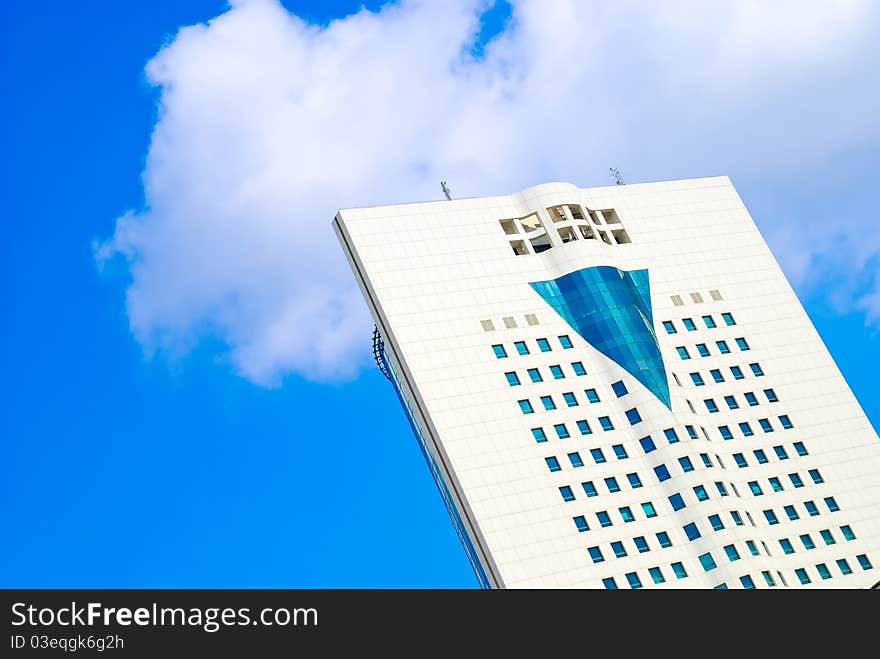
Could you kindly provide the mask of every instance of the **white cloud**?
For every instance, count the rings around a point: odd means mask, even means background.
[[[329,225],[337,208],[438,198],[440,179],[448,178],[457,196],[505,193],[546,180],[569,180],[584,185],[606,183],[607,166],[619,165],[630,180],[649,180],[728,173],[736,180],[771,186],[819,171],[847,149],[877,149],[880,138],[880,88],[876,73],[878,12],[870,1],[828,2],[591,2],[532,0],[515,1],[514,20],[477,61],[468,55],[485,1],[403,2],[376,13],[362,11],[321,28],[302,22],[273,0],[237,0],[228,11],[206,23],[184,28],[147,64],[147,78],[161,89],[160,110],[143,176],[146,206],[118,218],[114,235],[96,247],[101,262],[119,254],[128,260],[132,278],[126,301],[132,331],[147,351],[183,352],[207,336],[221,338],[237,371],[251,380],[271,385],[290,372],[317,379],[351,376],[366,360],[370,321]],[[799,218],[798,235],[820,233],[824,218]],[[880,238],[860,242],[864,264],[880,251]],[[863,292],[862,301],[877,319],[880,291]],[[782,249],[783,264],[810,262],[800,251]],[[856,228],[870,229],[874,221],[867,215],[849,219]]]

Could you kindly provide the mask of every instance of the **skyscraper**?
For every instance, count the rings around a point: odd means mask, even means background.
[[[582,189],[566,183],[547,183],[507,196],[340,210],[333,224],[375,320],[374,353],[394,385],[479,580],[485,587],[680,588],[868,587],[880,580],[880,442],[727,176],[700,179]]]

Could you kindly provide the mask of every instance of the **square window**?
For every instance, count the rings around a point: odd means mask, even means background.
[[[608,477],[604,479],[606,486],[610,493],[615,493],[620,491],[619,485],[615,477]]]
[[[755,434],[754,433],[749,423],[747,422],[742,422],[738,424],[740,430],[744,437],[749,437]]]
[[[759,464],[764,464],[768,462],[768,459],[763,449],[757,449],[753,451],[753,453],[756,459]]]
[[[740,337],[735,339],[736,344],[741,351],[747,351],[750,349],[748,344],[745,338]]]
[[[588,548],[588,552],[594,563],[600,563],[604,561],[604,557],[599,547],[595,546]]]
[[[611,547],[615,557],[620,558],[626,557],[628,555],[621,541],[615,541],[611,543]]]
[[[770,477],[768,480],[774,492],[779,492],[783,491],[783,487],[780,481],[777,477]]]
[[[638,412],[637,408],[631,408],[625,412],[626,417],[631,425],[635,425],[641,422],[642,418]]]
[[[686,425],[685,428],[688,433],[689,437],[693,440],[697,440],[698,438],[697,434],[693,426],[690,425]]]
[[[778,402],[778,398],[775,393],[773,389],[765,389],[763,392],[769,403],[773,403]]]
[[[642,587],[642,585],[638,576],[636,572],[632,572],[625,575],[625,576],[629,584],[631,589],[638,589]]]
[[[778,519],[775,513],[772,509],[768,509],[763,511],[769,525],[774,525],[778,524]]]
[[[771,424],[768,419],[764,418],[758,420],[759,423],[764,433],[769,433],[773,432],[773,428]]]
[[[688,352],[686,347],[682,346],[678,346],[676,349],[679,355],[682,360],[689,360],[690,356]]]
[[[506,358],[507,354],[505,349],[503,345],[499,344],[492,346],[495,356],[500,359],[502,358]]]
[[[543,428],[532,428],[531,431],[536,442],[537,443],[542,443],[547,441],[546,435]]]
[[[530,414],[534,412],[533,408],[529,400],[525,399],[520,401],[519,399],[518,404],[523,414]]]
[[[849,525],[845,525],[840,527],[840,529],[844,537],[848,541],[853,541],[856,537],[854,533]]]
[[[599,397],[595,389],[591,388],[584,391],[587,398],[590,403],[596,403],[600,402]]]
[[[779,543],[785,555],[786,554],[790,554],[794,553],[794,548],[790,541],[786,538],[779,539]]]
[[[704,386],[704,381],[702,377],[699,372],[693,372],[689,374],[695,386]]]
[[[610,517],[606,511],[600,511],[596,513],[596,515],[599,522],[602,527],[608,527],[612,525]]]
[[[695,324],[691,318],[685,318],[681,320],[687,331],[694,331],[697,329]]]
[[[584,516],[575,516],[573,520],[578,531],[581,532],[585,532],[589,530],[589,527],[586,520]]]
[[[505,376],[510,387],[511,386],[516,386],[520,385],[520,381],[516,373],[517,372],[506,372]]]
[[[585,420],[578,420],[576,423],[578,428],[582,435],[588,435],[592,433],[589,423]]]
[[[821,484],[825,482],[821,475],[818,469],[812,469],[808,471],[808,473],[816,485],[817,484]]]
[[[810,516],[819,516],[819,511],[816,505],[813,501],[805,501],[804,506]]]
[[[712,329],[716,327],[716,323],[711,315],[706,315],[701,317],[707,329]]]
[[[733,395],[728,395],[724,397],[725,402],[730,410],[738,409],[739,407],[738,403]]]
[[[725,528],[721,519],[719,515],[714,514],[707,517],[714,531],[719,531]]]
[[[606,459],[601,449],[602,448],[595,448],[590,450],[591,455],[597,465],[606,462]]]
[[[661,584],[665,582],[665,579],[659,567],[649,567],[649,573],[652,579],[655,584]]]
[[[630,507],[625,506],[620,508],[619,507],[619,512],[624,522],[626,523],[636,521]]]
[[[707,409],[711,413],[716,413],[719,411],[714,399],[709,399],[704,399],[704,403]]]
[[[533,384],[534,383],[539,383],[543,381],[543,379],[538,368],[529,368],[527,372]]]
[[[552,376],[556,379],[563,379],[565,376],[560,366],[558,365],[551,365],[549,368]]]
[[[701,343],[695,346],[700,356],[705,357],[709,357],[710,353],[706,345]]]
[[[797,472],[788,474],[788,476],[792,484],[795,488],[799,488],[805,485]]]
[[[835,497],[827,497],[823,500],[831,513],[839,511],[839,508],[834,498]]]
[[[582,458],[578,452],[573,452],[568,454],[568,457],[573,468],[578,468],[583,466]]]
[[[603,416],[598,419],[603,430],[604,431],[610,431],[614,429],[613,425],[610,418],[606,416]]]
[[[559,439],[566,439],[570,437],[569,433],[565,424],[554,424],[554,429]]]
[[[722,313],[722,318],[727,326],[731,326],[736,325],[736,323],[731,313],[727,312]]]
[[[663,431],[666,438],[669,444],[673,444],[678,442],[679,438],[674,428],[668,428]]]
[[[569,502],[575,500],[575,496],[570,486],[560,486],[559,490],[562,497],[565,502]]]
[[[568,335],[562,335],[557,337],[563,349],[572,349],[573,345]]]
[[[799,515],[793,505],[784,505],[784,511],[791,521],[795,521],[799,519]]]
[[[836,540],[835,540],[833,535],[829,529],[820,530],[820,535],[827,546],[828,545],[832,545],[836,544]]]
[[[663,325],[665,330],[666,330],[667,334],[673,334],[678,333],[672,321],[663,321]]]
[[[733,440],[733,435],[730,429],[727,425],[723,425],[718,427],[718,429],[724,441],[725,440]]]
[[[606,589],[618,589],[616,582],[613,577],[603,578],[602,583]]]
[[[592,481],[582,482],[581,484],[584,491],[587,497],[594,497],[598,495],[598,493]]]
[[[576,376],[585,376],[587,373],[584,366],[583,366],[582,362],[572,362],[571,365]]]
[[[837,559],[836,563],[842,575],[846,576],[852,573],[852,570],[849,565],[846,559]]]
[[[682,527],[685,534],[689,541],[695,540],[701,537],[701,533],[695,523],[692,522]]]
[[[551,472],[556,472],[562,470],[556,457],[550,457],[546,457],[545,461],[548,467]]]
[[[866,554],[856,556],[856,560],[857,560],[861,568],[866,571],[872,569],[872,565],[869,559]]]
[[[627,394],[628,391],[625,385],[622,381],[617,381],[611,385],[613,391],[617,397],[621,397]]]
[[[664,530],[655,534],[657,538],[658,542],[662,548],[667,548],[673,545],[668,535]]]
[[[643,512],[647,518],[652,518],[658,516],[652,502],[643,502],[641,505]],[[658,536],[659,539],[659,533]]]
[[[726,354],[730,353],[730,349],[726,341],[722,340],[717,340],[716,344],[721,354]]]
[[[663,464],[654,467],[654,472],[659,482],[662,482],[669,479],[671,477],[667,467]]]
[[[744,392],[744,396],[749,406],[755,406],[759,404],[757,399],[753,392]]]
[[[650,436],[647,436],[640,439],[639,442],[643,450],[646,454],[656,450],[656,446]]]
[[[788,455],[783,446],[774,446],[773,448],[779,460],[783,460],[788,459]]]
[[[612,445],[612,450],[613,450],[617,459],[622,460],[628,458],[628,454],[622,444]]]
[[[736,548],[732,543],[723,547],[724,550],[730,562],[733,562],[740,559],[740,556]]]
[[[793,425],[788,416],[789,415],[779,415],[778,419],[783,428],[787,430],[793,428]]]
[[[536,341],[541,352],[546,352],[551,351],[550,344],[546,338],[540,338]]]
[[[715,383],[721,383],[726,382],[720,370],[718,369],[710,369],[710,373]]]
[[[705,572],[709,572],[717,567],[716,563],[710,552],[708,552],[699,556],[699,561]]]
[[[745,468],[749,466],[743,454],[737,453],[732,456],[736,464],[740,468]]]
[[[759,363],[751,363],[749,365],[753,373],[757,377],[765,375]]]
[[[678,493],[676,493],[668,497],[668,499],[674,512],[682,509],[686,507],[685,503],[682,496]]]
[[[555,402],[553,401],[552,396],[542,396],[540,399],[546,411],[551,411],[556,409]]]
[[[805,585],[811,583],[809,576],[803,568],[799,568],[794,571],[799,580],[801,584]]]
[[[802,442],[794,442],[793,446],[799,456],[805,456],[809,454],[805,446]]]
[[[739,366],[731,366],[730,369],[731,373],[736,380],[744,379],[744,374]]]
[[[530,354],[527,346],[524,341],[518,341],[514,343],[514,344],[517,351],[519,355],[526,355]]]
[[[800,539],[803,545],[806,550],[811,550],[815,548],[815,545],[809,533],[800,535]]]
[[[750,575],[745,575],[740,577],[740,581],[744,589],[755,589],[756,587],[753,580]]]
[[[686,473],[694,470],[694,467],[689,457],[688,456],[684,456],[677,459],[681,467],[683,472]]]
[[[642,484],[639,477],[637,473],[631,473],[626,475],[632,489],[636,489],[642,487]]]
[[[563,394],[564,400],[568,407],[574,407],[578,405],[576,398],[572,392],[567,392]]]
[[[695,495],[698,501],[704,501],[709,499],[709,496],[704,486],[702,485],[697,485],[692,488]]]
[[[645,553],[649,551],[649,547],[645,538],[641,536],[633,538],[633,541],[639,553]]]
[[[677,579],[682,579],[688,577],[686,570],[681,562],[676,562],[671,564],[671,567]]]

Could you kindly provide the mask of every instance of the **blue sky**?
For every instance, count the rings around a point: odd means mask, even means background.
[[[368,363],[369,329],[347,271],[337,262],[329,222],[336,207],[438,197],[440,178],[450,178],[454,195],[506,193],[546,179],[567,179],[584,186],[607,184],[607,166],[619,166],[629,181],[729,173],[875,428],[880,416],[875,370],[880,353],[876,294],[880,256],[876,226],[878,153],[876,74],[863,64],[877,49],[857,25],[876,25],[876,12],[829,24],[829,51],[764,53],[782,78],[739,56],[746,48],[717,53],[709,74],[664,47],[617,61],[622,82],[610,76],[607,62],[563,66],[552,58],[566,47],[550,29],[574,10],[563,2],[539,19],[530,3],[516,3],[511,28],[492,39],[506,17],[500,10],[481,32],[478,5],[430,10],[411,5],[334,26],[330,20],[358,10],[360,3],[285,3],[285,8],[329,30],[286,21],[269,2],[263,16],[243,2],[222,23],[175,38],[178,29],[224,14],[225,2],[17,3],[6,8],[2,63],[8,101],[2,108],[5,137],[3,275],[5,298],[2,413],[0,585],[30,587],[244,587],[475,586],[475,581],[390,386]],[[643,32],[660,44],[681,35],[665,15],[621,32],[613,13],[594,17],[622,47]],[[314,251],[321,259],[258,258],[238,248],[241,226],[288,251]],[[567,112],[584,80],[608,84],[607,110]],[[684,66],[667,80],[638,74],[653,51],[666,64]],[[384,90],[349,111],[348,88]],[[835,108],[824,98],[845,92],[860,109]],[[692,102],[661,113],[654,105],[690,93]],[[518,61],[522,40],[534,45],[534,63]],[[334,93],[342,96],[313,115],[307,109]],[[291,219],[296,235],[277,229],[279,217]],[[357,51],[358,34],[371,47]],[[706,85],[724,73],[725,85]],[[688,128],[708,121],[714,130]]]

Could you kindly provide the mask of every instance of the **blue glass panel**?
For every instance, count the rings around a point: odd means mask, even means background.
[[[579,270],[552,280],[531,283],[532,288],[584,339],[605,355],[625,369],[650,390],[667,406],[671,408],[668,383],[662,357],[654,332],[647,270],[625,271],[609,266],[597,266]]]

